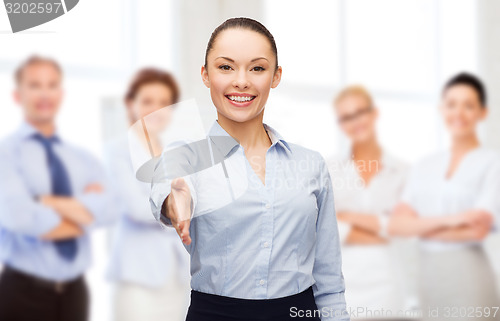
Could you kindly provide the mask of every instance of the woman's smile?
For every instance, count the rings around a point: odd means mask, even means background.
[[[233,105],[237,107],[246,107],[252,104],[252,103],[257,96],[245,93],[231,93],[224,95],[229,102]]]

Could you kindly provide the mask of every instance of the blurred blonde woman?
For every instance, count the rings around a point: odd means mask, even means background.
[[[154,121],[148,120],[148,142],[141,131],[111,142],[106,149],[108,167],[118,195],[117,205],[121,210],[121,217],[115,233],[109,273],[109,278],[117,283],[114,300],[114,316],[116,321],[162,321],[166,320],[179,321],[185,319],[189,302],[189,255],[179,243],[175,230],[163,230],[152,215],[149,202],[150,184],[138,181],[134,172],[129,148],[147,160],[162,153],[160,135],[169,120],[157,116]],[[176,82],[172,75],[165,71],[152,68],[146,68],[139,71],[132,80],[125,96],[125,103],[131,125],[152,113],[178,102],[179,92]]]
[[[351,311],[352,319],[384,318],[388,316],[396,316],[404,306],[402,290],[397,283],[397,275],[399,271],[393,259],[386,235],[386,227],[391,211],[398,201],[403,187],[408,166],[387,152],[378,142],[376,132],[376,124],[378,113],[370,93],[361,86],[350,86],[340,92],[334,102],[334,109],[340,128],[349,140],[349,148],[340,156],[329,158],[329,167],[333,182],[336,208],[342,242],[343,268],[346,286],[346,301]]]
[[[496,292],[495,277],[482,245],[493,226],[493,218],[500,214],[500,153],[481,146],[477,133],[477,126],[487,115],[485,88],[480,80],[472,74],[462,73],[450,79],[444,86],[440,111],[451,139],[451,146],[446,150],[438,152],[426,157],[417,164],[412,171],[402,197],[403,202],[397,206],[389,226],[389,233],[402,236],[417,236],[420,240],[420,276],[419,283],[421,304],[424,320],[448,319],[459,320],[499,320],[500,312],[494,310],[500,302]]]

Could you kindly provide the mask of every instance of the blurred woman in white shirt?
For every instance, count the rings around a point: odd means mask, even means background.
[[[156,116],[153,120],[148,117],[147,138],[143,126],[132,126],[127,136],[121,137],[110,142],[106,147],[106,156],[109,173],[115,186],[118,198],[117,205],[121,207],[121,218],[116,229],[108,274],[110,279],[117,283],[114,299],[114,321],[166,320],[179,321],[185,319],[189,302],[189,255],[179,242],[175,230],[162,229],[152,214],[149,199],[151,184],[137,180],[133,162],[136,158],[146,161],[162,153],[161,133],[168,124],[169,118]],[[153,68],[145,68],[136,73],[130,84],[125,96],[125,102],[131,126],[151,114],[178,102],[179,92],[177,84],[173,76],[168,72]]]
[[[363,319],[396,317],[404,305],[404,289],[398,285],[401,274],[394,259],[394,250],[390,248],[385,230],[391,211],[398,201],[403,187],[407,171],[407,166],[387,152],[378,142],[376,132],[377,109],[369,92],[361,86],[352,86],[340,91],[334,103],[334,109],[341,129],[350,141],[349,150],[340,157],[329,158],[329,167],[333,183],[337,215],[342,243],[343,267],[346,286],[346,301],[351,311],[352,319]]]
[[[499,320],[500,313],[493,310],[500,303],[496,291],[494,273],[482,246],[483,241],[492,229],[494,220],[500,213],[500,153],[481,146],[477,133],[477,124],[487,116],[485,88],[480,80],[472,74],[462,73],[450,79],[444,86],[440,111],[451,139],[451,145],[447,150],[435,153],[421,160],[413,169],[403,194],[402,203],[397,206],[389,226],[389,233],[402,236],[418,236],[420,240],[420,275],[419,284],[422,309],[424,320],[448,319],[459,320]]]

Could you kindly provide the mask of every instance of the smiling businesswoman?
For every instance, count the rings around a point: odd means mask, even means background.
[[[495,278],[490,264],[482,246],[482,242],[490,232],[494,219],[500,215],[500,153],[481,146],[476,131],[477,125],[487,115],[486,102],[486,93],[481,81],[472,74],[462,73],[449,80],[443,89],[441,112],[451,137],[451,149],[433,154],[425,158],[414,167],[402,197],[403,202],[397,207],[389,225],[389,232],[396,235],[420,237],[420,295],[424,320],[448,319],[459,320],[498,320],[500,315],[493,312],[499,301],[495,287]],[[440,315],[429,314],[429,307]],[[473,318],[470,315],[471,307],[475,309]]]
[[[350,320],[345,307],[344,288],[338,232],[330,176],[324,160],[319,153],[288,142],[275,130],[263,122],[264,109],[271,88],[278,87],[283,69],[278,65],[276,44],[273,37],[263,25],[249,18],[231,18],[215,29],[208,43],[204,65],[201,70],[203,82],[208,87],[218,115],[208,134],[208,140],[217,148],[223,149],[227,162],[247,168],[243,180],[238,182],[249,187],[232,202],[218,208],[207,202],[207,197],[192,186],[199,186],[199,180],[193,184],[191,178],[181,178],[154,184],[150,199],[155,217],[165,224],[176,228],[191,256],[191,302],[187,317],[189,321],[224,320]],[[215,137],[233,137],[235,143],[223,146]],[[209,201],[215,202],[222,197],[222,191]],[[203,206],[211,208],[202,215]],[[164,153],[160,164],[169,156]]]

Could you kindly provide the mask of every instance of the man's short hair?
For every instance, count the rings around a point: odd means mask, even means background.
[[[32,55],[22,62],[17,68],[14,75],[15,80],[16,84],[19,84],[22,79],[22,77],[24,70],[28,67],[36,64],[40,64],[40,63],[52,65],[61,75],[63,74],[62,69],[59,63],[54,59],[37,55]]]

